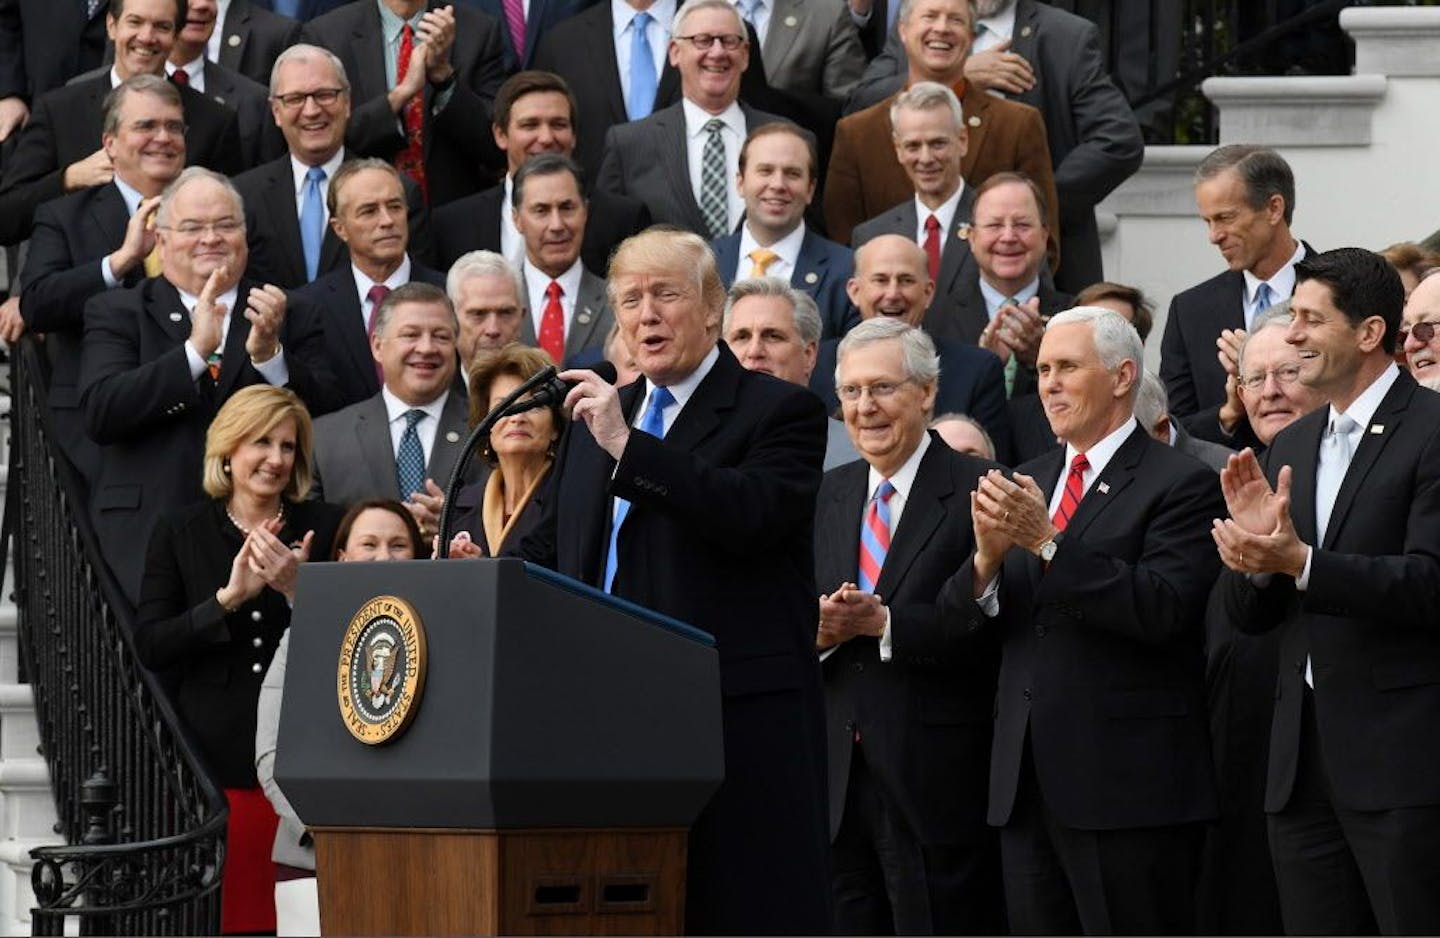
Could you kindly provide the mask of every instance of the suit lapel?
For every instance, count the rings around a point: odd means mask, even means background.
[[[123,242],[129,219],[129,215],[123,197],[114,185],[110,184],[105,186],[98,191],[91,205],[92,211],[86,213],[86,223],[92,227],[98,235],[93,243],[107,245],[115,245]]]
[[[566,356],[573,356],[586,347],[592,340],[602,318],[603,308],[605,304],[605,282],[583,270],[566,344]]]
[[[715,256],[718,269],[724,282],[730,284],[739,278],[739,247],[741,236],[738,231],[717,239],[711,244]],[[800,263],[803,263],[804,249],[802,244]],[[809,244],[809,235],[807,234],[803,244]]]
[[[228,312],[229,328],[224,342],[218,382],[218,399],[224,400],[236,389],[239,375],[250,358],[246,348],[251,322],[244,316],[248,293],[252,283],[243,279],[238,285],[234,307]]]
[[[383,28],[377,7],[366,5],[356,10],[359,14],[352,34],[354,54],[360,67],[349,78],[359,86],[352,95],[352,100],[367,101],[387,92],[385,85],[386,69]]]
[[[932,438],[929,447],[918,468],[911,491],[907,494],[904,513],[894,533],[875,590],[881,597],[893,596],[917,556],[928,543],[953,506],[954,486],[944,461],[943,441]]]
[[[1316,543],[1317,520],[1316,511],[1316,477],[1319,448],[1329,408],[1323,405],[1313,413],[1301,418],[1294,432],[1302,449],[1303,458],[1292,460],[1291,516],[1298,536],[1307,543]],[[1275,473],[1270,474],[1272,484],[1280,467],[1276,466]]]
[[[1033,0],[1017,0],[1012,38],[1011,51],[1023,57],[1031,64],[1035,74],[1035,85],[1031,90],[1018,96],[1007,95],[1004,97],[1039,107],[1044,81],[1041,71],[1043,67],[1043,58],[1038,54],[1039,30],[1039,23]]]
[[[967,82],[962,107],[965,118],[967,137],[967,151],[962,160],[962,176],[968,180],[973,179],[974,168],[981,162],[981,154],[984,150],[989,123],[990,95],[973,83]],[[985,164],[994,164],[994,160],[985,160]]]
[[[249,4],[244,0],[232,0],[223,22],[220,26],[223,38],[220,44],[220,64],[237,72],[249,39],[250,29],[250,15]]]
[[[522,269],[521,276],[521,303],[523,311],[520,339],[521,344],[534,347],[538,345],[534,321],[534,312],[531,307],[528,279]]]
[[[743,370],[727,346],[722,343],[718,346],[720,356],[712,369],[700,383],[667,434],[666,439],[682,450],[693,451],[720,426],[725,417],[733,410],[741,374]]]
[[[828,269],[829,255],[820,246],[817,235],[807,228],[791,280],[791,285],[797,289],[812,291],[821,283],[826,281]]]
[[[387,411],[383,397],[378,394],[369,399],[366,406],[360,409],[355,425],[356,441],[360,457],[371,477],[373,490],[392,498],[400,499],[395,456],[390,436]]]
[[[152,319],[172,341],[178,344],[184,343],[190,336],[191,329],[189,312],[183,303],[176,288],[163,278],[157,278],[149,282],[153,285],[149,303],[145,304],[146,311]]]
[[[324,323],[324,330],[331,334],[338,334],[340,343],[367,387],[373,393],[379,391],[379,381],[374,378],[375,363],[366,331],[363,325],[363,302],[359,296],[352,273],[348,270],[330,275],[327,285],[331,294],[330,301],[323,305],[327,316],[336,317],[338,321]]]
[[[1402,372],[1385,396],[1364,432],[1340,486],[1328,523],[1323,548],[1332,549],[1346,516],[1380,454],[1393,438],[1402,422],[1406,406],[1416,389],[1415,382]]]
[[[1091,522],[1119,497],[1122,491],[1133,481],[1135,469],[1143,455],[1149,437],[1142,428],[1135,424],[1130,434],[1085,494],[1066,528],[1065,537],[1081,537]],[[1053,485],[1046,493],[1048,498],[1054,491]]]
[[[468,412],[467,402],[463,396],[448,391],[433,444],[430,459],[427,466],[427,475],[443,488],[447,485],[466,436]]]
[[[655,113],[656,128],[660,138],[660,155],[670,182],[670,186],[685,214],[690,220],[690,226],[696,230],[706,230],[703,215],[693,193],[689,177],[685,118],[680,104]]]
[[[767,64],[767,71],[772,75],[791,51],[800,31],[805,27],[806,7],[797,0],[776,0],[772,8],[767,34],[763,47],[763,59]]]
[[[216,63],[206,59],[202,65],[205,84],[205,95],[220,104],[235,109],[236,105],[233,100],[236,93],[234,83],[224,74]]]
[[[594,77],[606,87],[606,95],[610,105],[610,123],[625,123],[628,119],[615,49],[615,45],[611,38],[614,34],[614,17],[610,6],[607,2],[603,6],[607,28],[603,39],[594,43],[591,48],[598,50],[599,74]],[[657,97],[659,85],[657,80]]]
[[[501,236],[503,225],[503,212],[507,209],[504,205],[504,183],[480,193],[476,205],[477,231],[493,234],[493,242],[498,253],[502,241]]]
[[[264,199],[272,216],[276,221],[274,227],[276,236],[279,240],[279,253],[289,268],[295,282],[305,283],[304,253],[299,231],[299,222],[296,206],[296,197],[289,155],[271,163],[272,171],[265,188]]]
[[[836,469],[840,482],[834,486],[829,499],[817,509],[823,514],[817,520],[817,530],[828,535],[817,540],[817,550],[823,552],[822,571],[826,578],[816,585],[820,590],[830,592],[842,582],[855,582],[858,578],[858,538],[866,505],[869,465],[861,460]]]
[[[942,253],[940,269],[936,284],[937,293],[953,293],[956,286],[968,273],[971,279],[977,276],[969,242],[975,190],[967,184],[963,189]]]

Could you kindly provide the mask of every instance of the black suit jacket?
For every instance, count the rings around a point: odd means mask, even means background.
[[[990,321],[984,296],[981,291],[978,266],[970,277],[941,303],[938,295],[927,312],[922,327],[935,338],[967,344],[977,344],[981,334]],[[1057,289],[1046,274],[1042,273],[1038,286],[1039,309],[1042,316],[1052,316],[1073,306],[1073,296]],[[1016,376],[1011,397],[1019,397],[1033,392],[1037,384],[1035,370],[1021,366]]]
[[[993,463],[954,452],[932,433],[874,590],[890,609],[891,662],[880,662],[878,638],[858,637],[839,645],[823,662],[830,766],[830,830],[833,838],[842,819],[856,731],[860,732],[867,766],[917,839],[924,845],[971,843],[986,836],[985,808],[999,644],[992,632],[964,633],[945,624],[936,601],[941,587],[974,550],[969,494]],[[862,459],[826,472],[816,504],[816,587],[825,595],[858,577],[858,543],[868,492],[869,464]]]
[[[1300,540],[1315,546],[1307,591],[1298,591],[1292,578],[1278,574],[1262,589],[1243,576],[1225,572],[1226,610],[1239,629],[1256,632],[1280,628],[1279,674],[1276,686],[1265,809],[1275,813],[1288,805],[1296,773],[1306,655],[1313,661],[1315,725],[1335,807],[1367,812],[1440,803],[1440,722],[1433,718],[1440,705],[1440,636],[1434,629],[1440,596],[1440,396],[1419,387],[1403,368],[1365,431],[1338,492],[1323,541],[1316,545],[1316,472],[1321,438],[1330,414],[1328,406],[1302,417],[1277,435],[1262,460],[1273,486],[1281,466],[1292,466],[1291,516]]]
[[[247,0],[231,0],[220,28],[223,33],[219,48],[219,64],[259,83],[268,90],[271,70],[276,59],[283,50],[300,41],[301,29],[300,23]]]
[[[1210,522],[1224,510],[1216,473],[1155,439],[1132,422],[1133,430],[1081,501],[1047,570],[1032,553],[1015,547],[1006,556],[999,581],[999,618],[986,618],[972,596],[973,558],[946,584],[941,599],[955,629],[1000,630],[1003,640],[989,799],[989,822],[1001,826],[1009,822],[1016,797],[1027,738],[1044,803],[1060,825],[1077,829],[1108,830],[1181,824],[1214,818],[1216,800],[1203,688],[1203,612],[1219,563],[1210,535]],[[1050,499],[1065,470],[1063,449],[1019,467]]]
[[[744,369],[722,343],[715,363],[662,440],[635,430],[618,463],[602,450],[582,423],[573,425],[560,446],[555,491],[536,530],[520,545],[523,557],[595,586],[602,585],[614,495],[632,503],[619,535],[615,594],[713,633],[719,652],[726,741],[726,781],[691,831],[686,905],[687,933],[826,933],[829,928],[823,708],[814,645],[816,614],[812,542],[815,505],[825,447],[826,419],[818,399],[805,389]],[[632,418],[642,401],[643,381],[621,389],[621,405]]]
[[[245,203],[249,257],[248,274],[255,278],[290,290],[307,284],[303,249],[299,227],[294,176],[290,155],[285,154],[234,178],[234,183]],[[417,185],[402,174],[409,212],[409,249],[411,256],[428,261],[431,256],[429,211]],[[349,268],[349,250],[327,223],[317,269],[319,275]]]
[[[228,581],[232,562],[244,543],[244,536],[227,517],[224,500],[209,500],[165,513],[149,541],[135,635],[135,648],[142,662],[152,669],[170,669],[177,679],[173,700],[216,781],[224,787],[255,787],[254,746],[259,689],[279,641],[290,623],[290,608],[283,594],[267,588],[229,614],[219,606],[214,593]],[[319,502],[286,504],[285,526],[278,536],[286,543],[299,542],[312,529],[311,558],[329,560],[342,509]]]
[[[103,448],[100,470],[90,506],[102,552],[132,601],[138,596],[143,555],[136,544],[147,543],[152,524],[165,511],[205,497],[201,485],[204,437],[212,418],[234,391],[263,381],[244,349],[250,326],[244,315],[244,299],[255,283],[242,280],[230,321],[218,382],[192,380],[184,344],[190,333],[188,315],[175,288],[163,278],[153,278],[130,290],[107,291],[86,303],[81,362],[80,396],[87,432]],[[325,368],[321,320],[318,310],[293,302],[288,305],[281,340],[290,377],[289,385],[315,413],[326,413],[334,399],[333,380]]]
[[[422,134],[429,203],[436,206],[478,191],[492,183],[504,161],[491,133],[494,97],[504,77],[500,22],[472,7],[461,5],[455,6],[456,34],[449,58],[456,72],[452,94],[440,114],[432,114],[434,90],[427,85],[424,94],[424,124]],[[398,118],[388,105],[383,49],[383,32],[378,8],[371,2],[351,2],[304,24],[304,39],[333,51],[342,61],[351,84],[352,115],[346,132],[346,147],[357,154],[391,160],[407,144]],[[432,9],[443,5],[431,2]]]
[[[327,367],[335,380],[336,410],[365,400],[379,393],[380,385],[362,313],[362,298],[358,295],[351,265],[347,264],[294,291],[293,299],[322,310]],[[412,262],[411,280],[445,288],[445,275]]]
[[[533,63],[540,40],[554,29],[556,25],[596,4],[597,0],[531,0],[525,18],[524,49],[516,50],[508,25],[502,31],[506,74],[512,74],[517,71],[535,67]],[[505,24],[505,17],[502,0],[466,0],[471,4]]]
[[[103,117],[102,102],[111,89],[108,70],[44,94],[32,109],[31,119],[6,165],[0,188],[0,243],[14,243],[28,237],[37,205],[63,194],[63,172],[68,165],[91,155],[100,148]],[[186,125],[186,165],[201,165],[229,176],[244,167],[236,112],[185,86],[180,91]]]
[[[33,104],[43,93],[63,85],[72,78],[100,65],[108,43],[105,25],[106,4],[101,4],[93,17],[86,18],[84,4],[77,2],[47,2],[43,0],[0,0],[0,98],[17,96]]]
[[[596,180],[596,189],[639,199],[647,205],[655,222],[675,225],[694,232],[709,232],[690,182],[683,106],[678,103],[652,114],[644,120],[612,126],[606,137],[605,156]],[[768,123],[784,121],[782,117],[756,110],[741,103],[748,130]],[[741,219],[732,219],[732,231]]]
[[[274,121],[268,94],[268,74],[265,85],[224,66],[206,60],[203,65],[206,96],[236,112],[244,168],[255,166],[287,153],[285,139]]]
[[[88,481],[93,481],[99,468],[99,450],[83,430],[78,391],[85,304],[90,298],[107,291],[100,262],[123,243],[129,216],[123,197],[114,183],[85,189],[40,206],[22,277],[21,312],[29,330],[45,334],[44,353],[51,367],[47,398],[52,416],[55,440]],[[143,265],[137,264],[123,279],[121,286],[133,287],[144,278]]]
[[[461,255],[474,250],[500,251],[502,214],[512,210],[504,198],[504,183],[436,209],[433,219],[433,236],[437,261],[441,269],[448,269]],[[588,215],[582,243],[581,255],[584,266],[597,276],[605,277],[610,255],[621,241],[649,227],[652,215],[646,205],[637,199],[602,191],[592,191],[587,195]]]
[[[948,310],[953,302],[958,302],[979,276],[979,270],[969,246],[970,225],[973,215],[974,187],[965,185],[941,253],[941,261],[931,305],[931,316],[938,310]],[[852,246],[857,249],[873,238],[887,234],[897,234],[911,240],[916,240],[918,219],[915,201],[911,198],[856,227],[852,235]],[[927,318],[927,330],[931,327]]]
[[[1246,320],[1244,307],[1245,283],[1243,272],[1228,270],[1175,295],[1169,306],[1162,340],[1160,376],[1166,386],[1171,413],[1204,438],[1213,439],[1213,434],[1204,432],[1204,426],[1214,422],[1219,409],[1226,399],[1225,387],[1226,375],[1216,356],[1216,341],[1224,329],[1244,329]],[[1308,245],[1304,245],[1306,258],[1315,252]]]

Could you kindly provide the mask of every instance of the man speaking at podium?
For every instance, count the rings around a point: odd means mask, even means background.
[[[618,391],[586,370],[561,375],[577,383],[565,402],[576,418],[556,461],[556,489],[535,532],[520,545],[522,557],[713,633],[718,643],[723,701],[725,781],[692,828],[689,843],[685,930],[689,934],[827,934],[830,929],[823,701],[813,645],[818,609],[813,574],[812,527],[826,441],[824,406],[809,390],[742,367],[720,339],[725,292],[712,253],[699,236],[653,228],[622,243],[610,263],[608,295],[623,337],[643,377]]]

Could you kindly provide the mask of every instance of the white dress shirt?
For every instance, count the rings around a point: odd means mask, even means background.
[[[759,244],[752,235],[748,223],[742,226],[738,261],[734,279],[746,279],[754,263],[749,256],[754,250],[767,248],[778,256],[769,265],[766,275],[790,281],[798,264],[798,258],[805,236],[806,228],[802,220],[794,231],[767,247]]]
[[[214,29],[206,45],[205,59],[218,63],[225,22],[231,0],[218,0]]]
[[[322,218],[322,244],[324,232],[329,231],[328,186],[346,157],[343,146],[328,160],[319,167],[326,173],[319,183]],[[295,195],[297,220],[302,216],[304,204],[304,196],[308,173],[311,166],[300,161],[291,153],[290,158]]]
[[[923,247],[927,238],[926,223],[930,215],[934,214],[939,225],[939,243],[942,256],[947,243],[955,228],[954,222],[960,200],[965,187],[962,179],[955,193],[940,206],[933,210],[927,207],[917,195],[914,200],[917,216],[916,243]]]
[[[1297,240],[1296,251],[1288,261],[1284,264],[1267,280],[1263,281],[1248,269],[1243,271],[1244,285],[1243,307],[1246,330],[1252,327],[1255,314],[1254,303],[1261,283],[1267,284],[1270,289],[1270,306],[1292,296],[1296,282],[1294,266],[1305,257],[1305,246]]]
[[[378,284],[352,263],[351,269],[361,306],[362,324],[368,335],[370,322],[377,305],[368,298],[369,291]],[[411,281],[411,262],[407,253],[395,271],[382,282],[391,291]]]
[[[278,346],[278,352],[264,363],[256,364],[252,361],[252,365],[268,384],[279,387],[288,384],[289,376],[283,348]],[[226,306],[227,314],[222,318],[220,341],[216,350],[223,355],[232,318],[236,314],[238,299],[238,284],[216,298],[216,303]],[[201,374],[207,370],[208,363],[188,338],[184,347],[192,381],[198,380]],[[198,297],[176,287],[177,292],[187,311],[192,317]],[[225,367],[222,359],[222,373]]]
[[[500,253],[507,260],[518,267],[524,262],[526,250],[524,240],[515,224],[512,206],[513,192],[513,175],[507,174],[504,180],[503,202],[500,213]]]
[[[631,23],[638,11],[623,0],[610,0],[614,31],[613,40],[615,47],[618,76],[624,99],[628,105],[630,101],[630,66],[632,38]],[[670,38],[677,7],[677,0],[657,0],[647,11],[651,17],[646,33],[654,63],[657,89],[662,76],[667,57]]]
[[[436,399],[426,404],[410,405],[401,400],[387,387],[382,387],[381,393],[386,409],[393,454],[398,457],[399,447],[407,426],[405,415],[411,408],[425,411],[426,417],[416,423],[415,430],[421,444],[426,466],[430,465],[432,451],[438,428],[449,393],[448,388]],[[402,497],[408,497],[408,493],[402,493]]]
[[[977,54],[993,48],[1005,41],[1013,38],[1017,3],[1008,3],[1003,9],[992,16],[979,18],[975,21],[975,37],[971,47],[971,55]]]
[[[744,212],[744,202],[735,183],[739,169],[739,154],[747,135],[747,127],[744,114],[738,104],[733,102],[727,109],[718,115],[709,113],[687,99],[682,99],[682,105],[686,123],[687,157],[689,176],[696,202],[700,204],[702,195],[702,163],[703,151],[708,135],[705,126],[713,118],[719,118],[724,124],[721,135],[725,148],[725,172],[724,176],[729,226],[732,231]]]
[[[522,262],[521,269],[528,295],[529,312],[537,341],[540,334],[544,311],[548,301],[546,293],[552,278],[531,264],[528,257]],[[564,338],[568,339],[574,314],[575,304],[583,273],[583,264],[578,257],[569,269],[554,279],[562,289],[560,301],[564,322]]]

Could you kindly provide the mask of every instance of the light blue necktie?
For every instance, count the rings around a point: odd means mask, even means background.
[[[397,481],[401,499],[405,500],[418,491],[422,491],[424,487],[425,463],[423,449],[416,430],[417,423],[427,415],[421,409],[411,409],[404,414],[407,424],[401,439],[396,458]]]
[[[299,19],[300,0],[273,0],[273,12],[294,19]]]
[[[664,410],[676,402],[672,393],[666,387],[656,387],[652,393],[650,403],[637,429],[661,439],[664,437]],[[618,559],[617,554],[618,534],[630,507],[630,501],[616,497],[615,502],[614,517],[607,552],[604,583],[605,592],[611,592],[616,572]]]
[[[1256,291],[1255,298],[1246,321],[1247,330],[1251,328],[1256,318],[1273,304],[1273,295],[1268,283],[1261,282]]]
[[[647,27],[652,18],[647,12],[639,12],[631,20],[630,97],[627,103],[627,115],[630,120],[638,120],[649,116],[653,108],[657,87],[657,79],[653,55],[647,34]]]
[[[762,0],[741,0],[740,5],[742,16],[746,23],[754,27],[758,30],[757,15],[759,9],[762,4]]]
[[[307,170],[300,220],[301,237],[308,281],[316,280],[324,232],[324,218],[323,199],[321,195],[321,182],[327,177],[324,169],[317,166]]]

